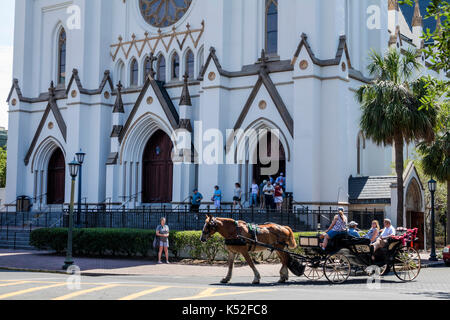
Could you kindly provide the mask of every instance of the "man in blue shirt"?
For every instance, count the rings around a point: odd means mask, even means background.
[[[203,199],[203,197],[201,193],[199,193],[197,189],[194,189],[191,203],[191,211],[194,213],[196,213],[196,219],[198,219],[199,210],[201,203],[201,202]]]
[[[286,180],[284,176],[284,173],[280,173],[280,176],[276,179],[276,183],[278,183],[283,189],[283,191],[286,191]]]
[[[349,227],[348,232],[349,235],[355,237],[355,238],[359,238],[361,237],[359,233],[356,229],[358,225],[359,224],[354,221],[353,221],[349,223],[348,226]]]

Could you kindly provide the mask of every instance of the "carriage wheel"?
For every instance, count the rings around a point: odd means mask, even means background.
[[[391,272],[391,267],[389,265],[385,265],[380,268],[381,269],[380,272],[380,276],[384,276],[388,274],[389,274],[390,270]]]
[[[409,247],[401,247],[397,252],[394,258],[393,270],[395,274],[401,281],[408,282],[415,280],[418,276],[420,272],[421,266],[421,261],[419,253],[413,248]]]
[[[335,254],[328,257],[324,265],[324,273],[329,282],[336,284],[344,283],[349,277],[351,272],[351,264],[348,258],[341,254]]]
[[[304,272],[304,276],[308,279],[313,281],[317,281],[321,279],[324,275],[323,271],[323,267],[321,266],[320,261],[314,261],[306,263],[306,267]]]

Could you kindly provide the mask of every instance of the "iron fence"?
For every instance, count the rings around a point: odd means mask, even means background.
[[[209,214],[219,217],[245,221],[250,223],[261,224],[269,222],[289,226],[295,231],[299,232],[325,230],[329,227],[336,213],[332,208],[312,210],[306,208],[286,210],[279,212],[275,210],[244,209],[240,210],[225,209],[221,210],[214,210],[208,207],[196,212],[191,211],[189,206],[176,209],[161,207],[157,208],[147,207],[135,209],[108,209],[104,208],[96,209],[84,209],[81,213],[80,225],[74,225],[79,228],[121,228],[154,230],[159,223],[161,218],[164,217],[171,230],[201,230],[204,224],[205,217]],[[0,212],[0,230],[30,230],[38,228],[68,227],[68,210],[60,210],[60,211],[13,213]],[[368,210],[352,211],[347,212],[349,221],[356,221],[359,225],[359,229],[368,230],[373,220],[378,220],[381,226],[384,218],[384,211]],[[74,221],[76,221],[76,212],[74,212]]]

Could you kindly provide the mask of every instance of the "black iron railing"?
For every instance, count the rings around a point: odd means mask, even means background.
[[[209,214],[219,217],[245,221],[251,223],[262,224],[269,222],[290,226],[295,231],[308,231],[327,230],[337,212],[331,208],[312,210],[305,208],[279,211],[273,210],[248,209],[238,210],[227,209],[217,210],[208,207],[201,209],[198,213],[192,212],[190,206],[186,206],[175,209],[168,207],[145,207],[133,209],[110,209],[102,208],[92,209],[86,208],[81,211],[81,228],[119,228],[142,229],[155,229],[162,217],[166,218],[167,223],[172,230],[201,230],[204,224],[205,217]],[[0,213],[0,230],[30,230],[38,228],[68,227],[68,210],[49,212]],[[384,217],[384,211],[366,210],[346,212],[349,221],[356,221],[361,229],[369,229],[372,221],[377,220],[382,224]]]

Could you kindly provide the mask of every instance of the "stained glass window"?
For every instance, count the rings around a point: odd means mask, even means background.
[[[182,18],[189,8],[191,4],[192,0],[139,0],[140,8],[142,14],[145,20],[150,24],[155,27],[166,27],[171,25],[175,23]]]
[[[270,54],[276,54],[278,47],[278,0],[266,0],[266,52]]]
[[[179,78],[180,60],[178,54],[176,53],[175,52],[172,58],[172,69],[171,80],[175,80],[179,79]]]
[[[152,66],[152,63],[150,58],[148,56],[145,60],[144,67],[144,82],[145,80],[149,74],[151,70]]]
[[[166,80],[166,61],[163,55],[161,54],[158,59],[157,66],[157,80],[165,82]]]
[[[134,58],[132,62],[131,61],[130,84],[132,86],[137,86],[138,84],[138,64],[136,60]]]
[[[194,77],[194,64],[195,62],[194,55],[191,50],[189,50],[186,55],[186,72],[187,72],[190,79],[193,79]]]
[[[64,29],[63,28],[60,32],[58,42],[58,84],[64,84],[65,82],[66,70],[66,33]]]

